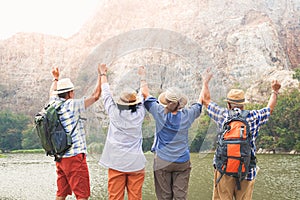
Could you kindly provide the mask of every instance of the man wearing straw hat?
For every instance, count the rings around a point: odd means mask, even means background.
[[[145,99],[145,103],[144,104],[146,108],[152,115],[156,125],[154,142],[151,151],[155,153],[154,164],[154,176],[156,197],[160,200],[165,199],[187,199],[188,187],[189,180],[191,169],[190,156],[188,138],[189,129],[196,118],[200,117],[202,106],[199,102],[194,104],[187,108],[185,108],[188,101],[187,97],[183,94],[179,88],[175,87],[168,88],[167,90],[159,95],[158,99],[150,95],[145,76],[146,72],[143,66],[141,72],[144,77],[141,80],[142,93]]]
[[[54,101],[57,108],[61,104],[59,111],[60,120],[66,132],[71,132],[72,142],[71,148],[66,151],[60,162],[56,162],[57,182],[57,187],[56,200],[62,200],[66,199],[67,195],[72,195],[73,191],[77,199],[84,200],[89,199],[90,193],[90,184],[88,168],[86,160],[87,149],[86,142],[85,133],[82,120],[80,120],[80,114],[99,99],[101,92],[100,66],[105,64],[98,65],[98,74],[96,87],[93,93],[88,98],[74,99],[74,86],[69,78],[58,79],[60,74],[58,68],[52,68],[53,82],[50,89],[50,101]]]
[[[142,190],[145,174],[144,167],[145,169],[146,159],[142,150],[142,126],[146,112],[143,104],[143,100],[142,96],[132,89],[124,89],[117,101],[113,99],[107,79],[107,66],[101,66],[101,77],[102,97],[105,109],[108,114],[110,121],[106,140],[99,164],[107,168],[108,168],[108,191],[110,200],[119,200],[124,199],[125,189],[126,187],[127,191],[128,200],[142,200]]]
[[[210,94],[208,85],[212,75],[209,69],[204,73],[202,75],[203,83],[200,97],[203,104],[207,109],[209,115],[212,120],[216,122],[220,129],[223,125],[226,120],[232,114],[229,114],[233,112],[237,115],[241,115],[243,109],[244,111],[245,98],[244,91],[239,89],[234,89],[230,90],[225,101],[227,102],[227,108],[223,108],[219,106],[214,102],[212,102],[210,98]],[[235,200],[251,200],[254,187],[255,177],[256,177],[258,168],[255,166],[250,168],[248,173],[245,179],[240,182],[240,188],[237,187],[236,181],[235,177],[232,177],[225,174],[222,177],[219,171],[215,169],[214,178],[214,183],[213,200],[228,199],[233,200],[233,196]],[[251,134],[252,138],[250,142],[251,150],[251,156],[255,159],[255,153],[256,149],[255,142],[258,136],[258,132],[261,125],[265,124],[268,120],[275,107],[277,99],[278,92],[281,86],[277,80],[273,80],[271,84],[271,95],[267,107],[263,108],[259,110],[249,110],[246,119],[250,127]]]

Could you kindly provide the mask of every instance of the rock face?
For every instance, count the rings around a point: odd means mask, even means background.
[[[0,41],[0,69],[1,79],[0,84],[1,110],[8,109],[33,115],[47,101],[51,78],[50,71],[52,66],[60,66],[62,77],[71,77],[75,85],[79,85],[80,89],[75,93],[76,97],[89,94],[93,89],[96,78],[96,67],[98,62],[106,62],[109,66],[109,80],[112,86],[115,96],[126,86],[139,88],[136,67],[144,64],[147,68],[151,92],[155,95],[169,86],[180,86],[189,97],[192,102],[197,100],[201,87],[199,72],[210,66],[215,74],[211,86],[214,100],[220,100],[231,87],[239,87],[247,91],[246,95],[250,101],[265,102],[270,93],[270,81],[275,78],[282,82],[283,88],[299,87],[298,81],[292,79],[293,69],[299,67],[300,59],[300,1],[287,0],[283,1],[269,0],[265,1],[253,0],[238,1],[228,0],[193,0],[181,1],[163,0],[156,3],[149,0],[141,1],[137,0],[123,1],[103,1],[96,14],[82,28],[78,33],[67,39],[48,35],[20,33],[6,40]],[[102,110],[101,105],[95,106],[96,111]]]

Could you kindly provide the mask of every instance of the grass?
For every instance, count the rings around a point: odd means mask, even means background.
[[[9,153],[43,153],[46,152],[42,149],[26,149],[28,150],[24,149],[25,150],[14,150]]]
[[[25,149],[21,150],[17,150],[9,151],[8,153],[16,154],[21,153],[45,153],[44,149]],[[0,158],[5,158],[8,156],[4,155],[7,153],[0,153]]]

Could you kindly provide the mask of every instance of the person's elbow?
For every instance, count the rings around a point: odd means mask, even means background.
[[[142,93],[141,93],[144,99],[147,99],[150,95],[151,94],[147,91],[142,91]]]
[[[95,102],[99,100],[101,95],[101,91],[103,90],[101,90],[96,92],[92,95],[93,97]]]
[[[94,98],[94,102],[98,101],[100,99],[100,95],[95,95]]]
[[[90,96],[89,98],[85,99],[85,108],[87,108],[93,104],[97,101],[99,100],[100,96],[96,95],[92,95],[94,96]]]
[[[273,113],[274,109],[275,108],[269,107],[270,109],[270,115]]]
[[[202,105],[203,105],[207,108],[210,102],[210,99],[206,100],[202,100]]]
[[[200,96],[199,103],[200,103],[206,107],[208,107],[209,104],[211,100],[210,101],[210,96],[208,95],[202,95],[204,96]]]

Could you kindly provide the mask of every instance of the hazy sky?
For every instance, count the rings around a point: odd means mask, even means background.
[[[61,36],[66,38],[76,33],[82,26],[94,13],[98,4],[102,0],[0,0],[0,40],[7,38],[18,32],[36,32],[48,34]]]

